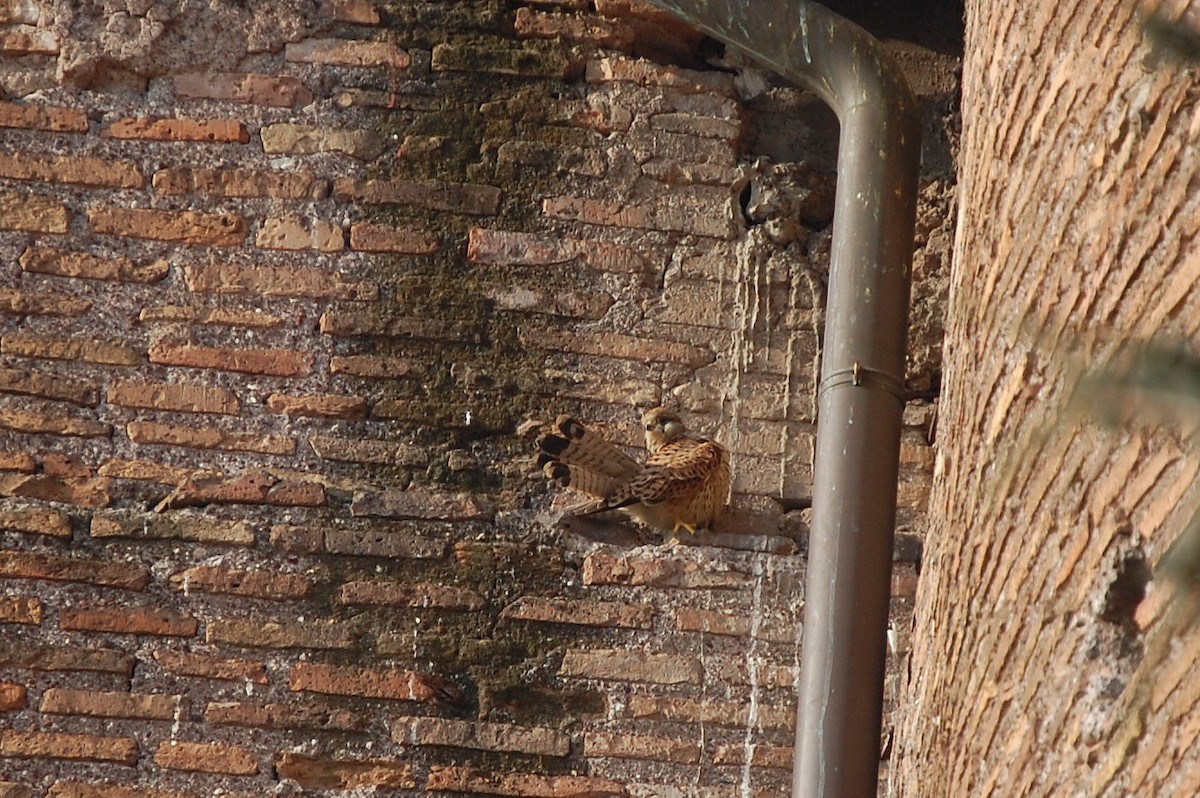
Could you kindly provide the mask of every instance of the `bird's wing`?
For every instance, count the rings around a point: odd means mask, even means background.
[[[610,499],[610,506],[624,506],[636,502],[653,505],[662,502],[693,497],[704,485],[709,477],[720,469],[725,455],[722,446],[711,441],[692,439],[685,439],[665,446],[649,458],[645,466],[637,476],[619,489]]]

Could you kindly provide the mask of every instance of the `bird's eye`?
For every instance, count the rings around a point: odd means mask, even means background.
[[[650,423],[647,423],[644,428],[648,431],[653,429],[654,425]]]

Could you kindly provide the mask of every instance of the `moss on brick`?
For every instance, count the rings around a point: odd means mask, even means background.
[[[445,40],[447,34],[474,31],[500,33],[505,25],[506,4],[499,0],[457,0],[453,2],[385,2],[377,4],[384,24],[387,28],[401,33],[406,44],[414,44],[429,48]]]

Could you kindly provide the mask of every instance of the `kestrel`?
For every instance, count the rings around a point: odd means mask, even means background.
[[[694,534],[698,528],[709,527],[722,513],[727,503],[731,479],[729,451],[717,442],[691,435],[677,414],[660,407],[649,411],[642,418],[649,457],[643,465],[627,456],[611,443],[568,416],[559,416],[555,425],[557,432],[544,435],[538,441],[541,452],[538,461],[547,477],[592,497],[582,515],[619,508],[640,522],[658,530],[675,534],[682,529]]]

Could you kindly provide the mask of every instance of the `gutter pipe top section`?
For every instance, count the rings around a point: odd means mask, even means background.
[[[916,102],[904,77],[872,35],[820,5],[803,0],[650,0],[788,79],[815,92],[836,111],[840,122],[839,162],[821,383],[801,674],[792,798],[875,798],[877,791],[883,685],[905,363],[910,276],[920,151],[920,128]]]

